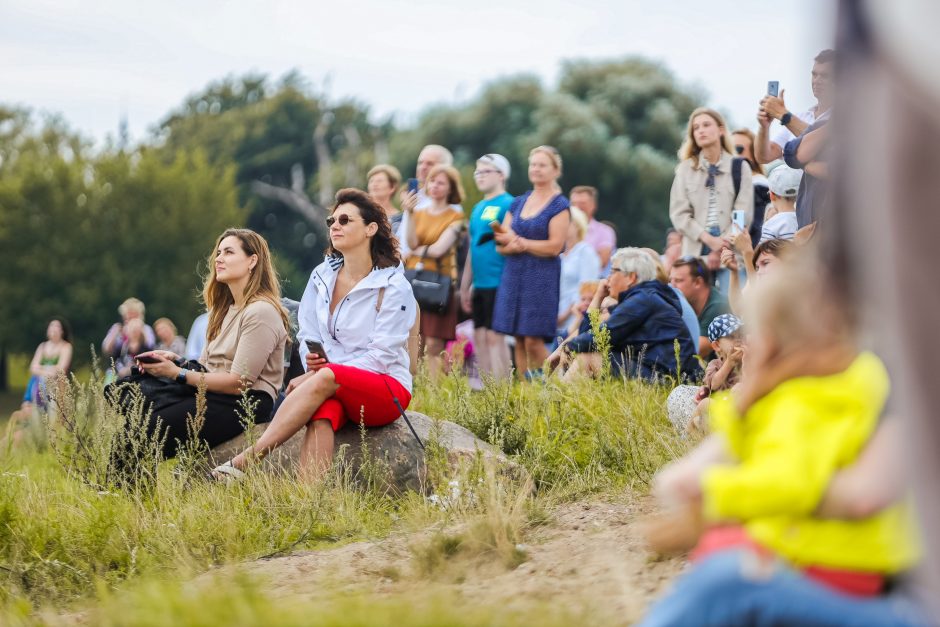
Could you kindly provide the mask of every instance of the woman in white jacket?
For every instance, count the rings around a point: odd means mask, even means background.
[[[298,342],[308,372],[290,382],[285,400],[258,442],[215,470],[218,479],[241,478],[244,466],[261,458],[306,426],[306,434],[300,460],[300,472],[305,478],[316,479],[331,465],[334,446],[334,432],[350,420],[371,427],[387,425],[400,416],[397,403],[406,408],[411,400],[412,383],[407,346],[410,330],[416,317],[416,306],[411,287],[404,277],[397,245],[384,211],[366,193],[356,189],[340,189],[328,221],[330,240],[327,259],[312,272],[300,305]],[[321,344],[325,355],[309,352],[307,342]]]

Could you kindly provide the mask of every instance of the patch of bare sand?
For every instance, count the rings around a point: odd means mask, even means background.
[[[527,533],[526,561],[514,569],[507,569],[496,557],[478,558],[427,578],[415,575],[410,547],[421,539],[421,534],[400,534],[375,542],[360,542],[331,549],[306,552],[238,565],[238,569],[267,581],[274,596],[302,595],[315,598],[330,596],[346,591],[384,595],[424,595],[434,593],[448,593],[471,604],[493,604],[521,609],[533,603],[550,604],[571,611],[585,611],[600,623],[616,625],[629,624],[641,617],[649,603],[682,568],[682,559],[654,560],[644,548],[637,527],[640,518],[650,511],[649,500],[633,499],[628,501],[594,500],[563,505],[552,511],[549,523]]]

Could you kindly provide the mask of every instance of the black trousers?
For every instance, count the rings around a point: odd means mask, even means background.
[[[223,443],[241,434],[244,430],[244,425],[238,413],[240,396],[206,392],[206,409],[204,425],[197,436],[211,448]],[[164,456],[168,458],[176,456],[180,445],[187,440],[187,416],[196,414],[196,397],[183,399],[152,413],[148,432],[153,433],[157,427],[158,418],[161,431],[167,433],[163,448]],[[261,423],[270,421],[274,401],[268,393],[252,390],[247,393],[249,398],[257,403],[254,413],[254,423]]]

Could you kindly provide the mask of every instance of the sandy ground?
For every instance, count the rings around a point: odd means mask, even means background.
[[[264,579],[275,596],[304,595],[312,598],[349,591],[383,595],[449,593],[470,603],[498,604],[524,608],[527,603],[551,603],[575,612],[585,608],[599,624],[629,625],[642,616],[648,604],[684,566],[681,559],[656,560],[643,548],[636,527],[639,519],[649,510],[649,501],[637,500],[620,502],[593,500],[559,506],[552,512],[548,523],[529,532],[526,539],[526,561],[510,570],[495,558],[477,558],[467,563],[450,565],[430,577],[417,576],[410,547],[421,540],[420,534],[400,534],[375,542],[360,542],[326,550],[304,552],[230,567]]]

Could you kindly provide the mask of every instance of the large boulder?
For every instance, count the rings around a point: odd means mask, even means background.
[[[341,463],[347,464],[354,478],[363,464],[363,443],[371,459],[377,462],[380,477],[385,477],[389,488],[399,491],[411,490],[424,491],[428,489],[425,453],[403,419],[399,418],[387,426],[367,429],[364,438],[358,426],[351,423],[336,433],[336,450],[342,454]],[[480,454],[486,461],[507,467],[516,467],[502,452],[495,447],[477,438],[467,429],[451,422],[436,420],[420,413],[408,411],[407,416],[422,442],[427,446],[432,443],[443,448],[452,467],[474,460]],[[267,470],[295,471],[299,461],[305,430],[300,431],[265,459],[264,466]],[[212,463],[216,464],[228,460],[247,446],[247,435],[243,434],[212,449],[210,453]],[[268,425],[261,424],[254,427],[252,436],[255,441]]]

